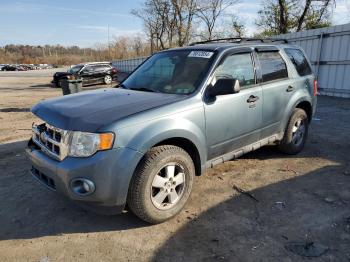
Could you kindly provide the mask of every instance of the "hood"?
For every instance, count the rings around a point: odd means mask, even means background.
[[[31,109],[32,113],[51,125],[66,130],[74,130],[79,131],[94,132],[103,126],[108,125],[128,116],[177,101],[184,99],[187,96],[169,94],[135,91],[117,88],[110,88],[92,91],[88,91],[80,93],[47,100],[41,102],[37,104]]]

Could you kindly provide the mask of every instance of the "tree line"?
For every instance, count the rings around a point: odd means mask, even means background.
[[[244,1],[234,0],[144,0],[142,6],[132,11],[132,14],[141,19],[142,19],[151,48],[155,51],[176,46],[183,46],[192,41],[209,40],[214,38],[241,37],[246,36],[246,32],[245,23],[240,20],[237,12],[239,4],[244,4]],[[320,1],[310,0],[265,0],[261,2],[261,7],[258,13],[258,17],[255,22],[258,30],[253,36],[269,36],[304,30],[330,26],[332,9],[335,5],[335,0],[324,0]]]
[[[149,55],[157,51],[174,47],[187,45],[191,42],[209,40],[216,38],[237,37],[247,36],[246,25],[237,12],[239,4],[245,4],[239,0],[144,0],[137,9],[132,10],[131,14],[142,20],[145,30],[144,35],[140,35],[121,37],[116,37],[108,44],[98,44],[90,48],[83,48],[76,46],[67,47],[59,45],[34,46],[26,45],[7,45],[0,48],[0,63],[25,63],[30,64],[47,63],[57,65],[64,65],[90,61],[116,60]],[[304,30],[330,26],[332,10],[336,3],[335,0],[324,0],[320,1],[308,0],[266,0],[261,2],[261,6],[256,20],[257,32],[252,36],[269,36]]]
[[[149,55],[150,54],[150,50],[149,46],[142,36],[137,35],[130,37],[116,37],[108,44],[97,44],[93,47],[89,48],[83,48],[76,46],[48,45],[41,46],[23,45],[5,45],[4,47],[0,47],[0,64],[41,64],[45,63],[55,65],[70,65],[84,62],[99,61],[109,61]]]

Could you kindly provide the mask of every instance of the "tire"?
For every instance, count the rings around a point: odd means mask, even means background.
[[[283,138],[279,146],[279,150],[287,154],[292,154],[290,155],[298,154],[304,147],[308,134],[308,130],[309,124],[308,117],[305,111],[299,108],[295,108],[288,122],[286,130]]]
[[[111,75],[106,75],[103,80],[104,82],[104,84],[111,84],[112,83],[112,79]]]
[[[152,148],[145,155],[136,169],[129,188],[127,203],[132,212],[140,218],[148,223],[155,224],[163,222],[177,215],[184,207],[191,193],[195,171],[194,165],[192,160],[188,153],[181,148],[170,145],[165,145]]]
[[[57,81],[57,88],[62,88],[62,80],[61,79]]]

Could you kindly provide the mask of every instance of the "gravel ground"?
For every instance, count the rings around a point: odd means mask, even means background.
[[[304,151],[296,156],[287,156],[280,153],[273,147],[266,147],[235,160],[218,166],[195,179],[194,189],[189,202],[182,213],[173,219],[162,224],[150,226],[128,212],[115,216],[99,216],[85,211],[38,184],[28,173],[29,165],[23,151],[26,141],[29,137],[31,124],[36,119],[29,111],[31,106],[43,99],[62,95],[60,89],[49,88],[51,73],[23,77],[23,72],[15,72],[11,76],[0,74],[0,233],[0,261],[210,261],[308,261],[312,255],[314,261],[350,261],[350,152],[350,100],[325,97],[319,97],[317,115],[311,126],[309,138]],[[237,192],[236,187],[245,190],[246,194]]]

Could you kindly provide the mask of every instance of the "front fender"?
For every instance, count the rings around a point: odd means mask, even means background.
[[[188,119],[182,118],[168,118],[166,119],[162,119],[141,125],[142,126],[132,126],[118,131],[118,133],[123,139],[118,141],[119,146],[127,147],[138,151],[144,154],[155,145],[165,140],[172,138],[184,138],[191,141],[196,147],[199,153],[202,165],[204,165],[206,161],[206,142],[205,135],[202,130],[205,130],[204,121],[200,121],[201,127]]]

